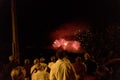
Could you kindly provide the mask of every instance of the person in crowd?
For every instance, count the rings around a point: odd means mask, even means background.
[[[76,74],[77,80],[83,80],[83,79],[85,75],[86,69],[86,65],[82,62],[81,57],[77,56],[75,59],[75,62],[73,64]]]
[[[56,57],[58,58],[55,64],[53,64],[53,65],[50,72],[50,80],[76,80],[76,74],[74,69],[72,65],[68,59],[66,57],[65,51],[62,49],[58,49],[56,53]]]
[[[56,62],[56,57],[55,56],[51,56],[50,60],[52,61],[48,63],[48,66],[51,70],[52,65]]]
[[[33,65],[30,70],[31,78],[31,80],[34,80],[34,77],[33,77],[36,72],[37,72],[37,68],[40,64],[39,59],[37,58],[35,58],[33,62]]]
[[[13,69],[11,72],[11,79],[14,80],[25,80],[26,71],[24,67],[20,66],[18,66],[14,68]]]
[[[37,68],[37,71],[34,75],[34,80],[49,80],[49,73],[46,71],[45,70],[46,66],[42,66],[40,64]]]
[[[87,68],[86,73],[86,74],[84,78],[84,80],[96,80],[96,73],[98,66],[95,60],[91,58],[91,56],[87,53],[85,53],[84,56],[85,61],[84,62],[86,66],[86,70]]]
[[[7,80],[11,80],[11,75],[10,77],[11,70],[18,66],[19,65],[16,61],[15,57],[12,55],[10,56],[9,57],[9,63],[5,65],[5,69],[3,70],[5,70],[5,74],[4,79]]]
[[[24,67],[26,71],[26,77],[25,75],[26,80],[31,80],[30,77],[31,79],[30,75],[30,71],[31,67],[30,60],[29,59],[25,59],[24,62],[23,68]]]
[[[45,64],[45,59],[46,58],[42,57],[40,59],[40,65],[46,68],[44,68],[47,72],[48,66],[46,62]]]

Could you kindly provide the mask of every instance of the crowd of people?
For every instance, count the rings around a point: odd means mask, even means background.
[[[14,60],[14,56],[10,56],[9,59],[10,63],[5,65],[4,69],[4,73],[6,75],[2,77],[2,80],[102,80],[104,79],[106,75],[108,75],[112,74],[112,71],[104,65],[100,65],[87,53],[84,54],[83,58],[83,60],[81,56],[76,56],[72,62],[68,55],[69,53],[65,51],[62,49],[58,49],[56,52],[56,54],[50,57],[50,61],[47,63],[44,61],[46,60],[45,57],[36,58],[33,60],[33,64],[30,63],[30,59],[25,59],[24,61],[24,65],[20,65]]]

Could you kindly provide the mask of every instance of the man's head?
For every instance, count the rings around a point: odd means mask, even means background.
[[[30,64],[30,60],[29,59],[25,59],[24,62],[24,64]]]
[[[33,62],[34,64],[34,65],[39,63],[40,62],[38,58],[35,58]]]
[[[53,62],[55,62],[56,58],[57,57],[53,56],[49,59]]]
[[[87,53],[84,54],[84,59],[86,60],[90,59],[90,55]]]
[[[65,56],[65,51],[62,49],[58,49],[56,53],[56,57],[60,59],[63,59],[66,55]]]
[[[40,63],[44,63],[45,62],[45,58],[43,57],[40,58]]]
[[[16,59],[15,58],[12,54],[10,57],[9,55],[9,61],[12,62]]]
[[[82,62],[81,57],[77,56],[75,59],[76,62]]]

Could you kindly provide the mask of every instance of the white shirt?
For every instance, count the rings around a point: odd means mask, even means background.
[[[51,70],[52,65],[56,63],[54,62],[49,62],[48,66]]]
[[[70,62],[64,60],[58,59],[54,65],[53,63],[53,65],[50,72],[50,80],[76,80],[75,73],[73,69],[73,67]]]
[[[31,80],[35,80],[34,77],[33,77],[36,72],[36,70],[34,69],[36,69],[38,65],[36,64],[37,65],[33,65],[31,68],[30,72],[31,76]]]
[[[33,78],[34,76],[34,80],[49,80],[49,73],[45,71],[38,70],[34,75]]]

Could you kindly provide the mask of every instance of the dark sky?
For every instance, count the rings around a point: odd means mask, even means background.
[[[16,0],[15,4],[16,6],[16,18],[17,22],[20,46],[22,47],[33,46],[42,46],[51,44],[49,36],[53,30],[54,31],[59,26],[64,23],[72,21],[79,20],[87,22],[91,24],[94,24],[98,26],[102,24],[106,25],[107,24],[111,24],[115,22],[119,22],[120,20],[120,5],[119,7],[120,1],[118,0],[79,0],[79,2],[74,1],[56,0],[58,1],[44,0]],[[1,48],[6,47],[10,47],[11,45],[11,14],[10,9],[11,5],[10,4],[10,0],[0,0],[0,46]]]

